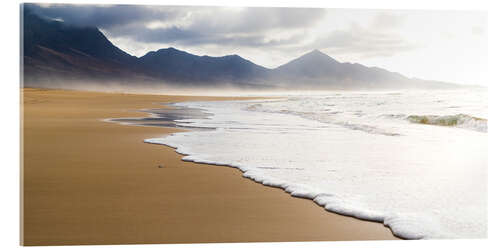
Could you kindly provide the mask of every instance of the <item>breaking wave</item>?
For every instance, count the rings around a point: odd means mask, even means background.
[[[459,114],[455,115],[446,115],[442,116],[436,115],[411,115],[406,118],[409,121],[413,123],[442,126],[456,127],[473,130],[480,132],[487,132],[488,128],[487,123],[487,119],[479,118],[464,114]]]

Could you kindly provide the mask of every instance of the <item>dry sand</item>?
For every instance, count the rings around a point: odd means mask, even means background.
[[[162,96],[33,89],[23,89],[23,138],[22,159],[24,175],[22,195],[24,199],[22,224],[24,245],[118,244],[231,242],[314,241],[396,239],[386,227],[379,223],[364,221],[331,213],[309,200],[292,197],[280,189],[263,186],[241,176],[241,172],[233,168],[181,162],[181,156],[168,147],[143,143],[143,139],[158,137],[179,130],[167,128],[128,126],[100,121],[105,118],[145,116],[133,110],[160,107],[157,102],[224,99],[211,97]],[[157,168],[160,163],[165,168]]]

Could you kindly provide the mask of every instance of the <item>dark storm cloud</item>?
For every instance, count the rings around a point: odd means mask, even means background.
[[[59,4],[45,6],[41,5],[29,4],[25,6],[42,17],[62,19],[66,23],[85,26],[95,26],[104,30],[109,35],[116,38],[125,38],[144,43],[173,43],[186,45],[227,44],[250,47],[259,46],[271,46],[291,43],[300,41],[304,36],[291,35],[281,38],[269,38],[269,33],[274,31],[279,32],[295,31],[307,28],[314,24],[324,16],[326,10],[320,9],[268,8],[243,8],[234,12],[221,7],[196,7],[162,6],[107,5],[77,5]],[[159,23],[160,27],[148,27],[152,22]]]
[[[147,29],[136,30],[134,33],[134,39],[139,42],[152,43],[175,43],[189,46],[193,46],[206,44],[227,45],[243,46],[248,47],[271,46],[286,45],[300,42],[305,36],[304,34],[298,34],[284,38],[277,38],[271,39],[262,34],[256,33],[220,33],[204,32],[188,29],[184,29],[177,27],[167,27],[169,28]]]
[[[141,23],[159,19],[172,18],[176,18],[178,12],[174,11],[169,11],[166,9],[159,11],[147,6],[123,5],[87,5],[65,4],[53,4],[47,5],[29,4],[25,4],[25,7],[40,16],[48,18],[55,18],[64,20],[64,22],[81,26],[93,26],[106,29],[111,29],[117,26],[128,25],[132,23]]]

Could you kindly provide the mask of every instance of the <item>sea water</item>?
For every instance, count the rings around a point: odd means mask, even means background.
[[[449,238],[482,238],[487,236],[487,91],[480,89],[463,89],[452,91],[348,92],[332,92],[310,95],[295,95],[274,99],[242,101],[190,102],[177,103],[173,106],[202,110],[207,116],[194,119],[180,119],[176,121],[178,126],[210,129],[176,133],[163,138],[146,139],[145,142],[168,145],[185,155],[182,160],[236,167],[243,171],[243,176],[265,185],[279,187],[294,196],[308,198],[332,212],[384,223],[397,236],[408,239]]]

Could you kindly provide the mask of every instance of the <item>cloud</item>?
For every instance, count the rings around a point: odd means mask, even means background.
[[[120,26],[126,26],[135,23],[141,23],[158,19],[167,18],[175,18],[178,13],[164,8],[160,10],[150,7],[152,6],[128,5],[101,5],[67,4],[25,4],[25,7],[40,16],[44,17],[61,19],[65,22],[73,25],[84,26],[94,26],[99,28],[110,29]]]
[[[208,8],[198,11],[193,17],[192,23],[187,26],[187,28],[199,31],[204,31],[216,33],[248,33],[263,32],[273,30],[278,30],[302,28],[307,28],[322,18],[326,12],[324,9],[310,9],[288,8],[243,8],[239,10],[229,11],[223,8]]]
[[[208,45],[214,45],[223,46],[227,45],[249,47],[260,47],[283,46],[297,43],[303,40],[305,36],[303,33],[295,33],[285,36],[272,37],[261,33],[219,33],[203,32],[174,26],[174,27],[151,29],[138,29],[126,35],[123,33],[117,37],[123,37],[143,43],[170,43],[187,46]]]
[[[30,4],[29,7],[36,13],[45,17],[61,19],[68,23],[85,26],[96,26],[113,38],[124,38],[143,43],[171,43],[185,45],[231,45],[247,47],[284,45],[296,42],[302,38],[298,35],[321,19],[325,13],[324,9],[274,8],[241,8],[207,7],[157,6],[109,5],[70,5],[66,4],[44,5],[38,5]]]
[[[419,48],[419,46],[407,40],[394,32],[389,32],[384,29],[373,29],[372,27],[366,28],[362,27],[357,24],[353,23],[350,28],[334,30],[315,40],[310,46],[310,48],[324,49],[339,55],[345,54],[354,55],[361,58],[378,57],[389,57],[396,54],[412,50]]]
[[[393,29],[401,27],[404,23],[406,18],[405,16],[391,13],[381,12],[374,17],[372,25],[373,28],[379,30],[386,30]]]
[[[285,45],[299,41],[305,37],[296,34],[303,34],[306,29],[320,19],[325,12],[320,9],[295,9],[273,8],[245,8],[234,10],[218,7],[193,7],[182,14],[179,19],[158,20],[151,26],[160,26],[146,29],[142,27],[128,28],[128,32],[109,32],[114,36],[126,36],[135,40],[147,43],[172,43],[191,46],[212,44],[213,45],[231,45],[247,47],[255,47]]]
[[[117,45],[138,56],[142,55],[151,50],[172,46],[203,53],[210,51],[244,54],[256,50],[265,49],[286,55],[294,55],[314,49],[322,49],[336,55],[354,55],[359,58],[368,57],[386,57],[418,47],[397,34],[397,32],[405,22],[405,16],[383,11],[365,18],[364,27],[357,24],[338,26],[332,23],[333,30],[324,29],[328,10],[315,8],[255,8],[176,6],[114,5],[36,4],[25,4],[33,11],[39,15],[54,19],[60,19],[67,23],[83,26],[97,26],[113,41],[118,41]],[[316,31],[318,25],[323,27]]]

